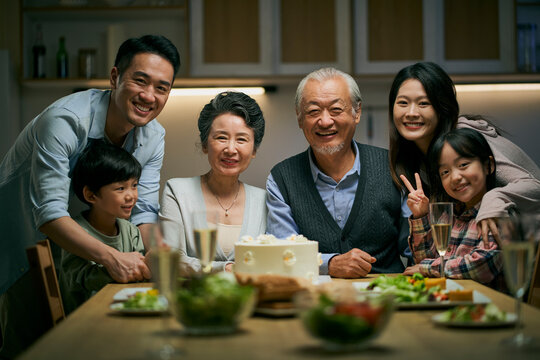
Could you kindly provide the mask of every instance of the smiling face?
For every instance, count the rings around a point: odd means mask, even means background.
[[[473,207],[479,202],[487,191],[486,178],[491,172],[490,165],[486,164],[482,164],[478,158],[466,158],[461,156],[446,142],[442,149],[439,164],[439,173],[443,187],[449,196],[461,202],[465,203],[467,208]]]
[[[213,173],[228,176],[239,176],[249,165],[256,152],[254,142],[254,132],[251,128],[247,126],[245,121],[242,117],[228,113],[217,116],[213,121],[209,134],[207,144],[203,149],[204,153],[207,154],[209,163],[212,169]]]
[[[84,190],[83,189],[85,198],[92,206],[92,211],[100,214],[100,217],[108,216],[113,219],[118,218],[129,219],[131,212],[137,201],[138,197],[138,192],[137,187],[138,183],[138,179],[130,179],[130,180],[114,182],[104,186],[96,193],[92,193],[86,186]]]
[[[429,99],[421,82],[415,79],[408,79],[400,87],[393,106],[393,118],[394,124],[401,136],[410,141],[413,141],[425,155],[430,143],[434,136],[438,123],[438,117],[436,112]]]
[[[158,116],[164,107],[169,95],[173,80],[174,74],[174,70],[172,64],[164,58],[158,55],[149,53],[141,53],[134,56],[128,68],[121,74],[118,73],[118,69],[114,67],[111,72],[111,76],[110,80],[112,89],[110,109],[112,116],[111,120],[116,122],[116,127],[120,127],[129,131],[131,128],[143,126]]]
[[[361,113],[360,107],[355,113],[353,110],[347,82],[341,77],[336,77],[323,81],[319,81],[312,79],[308,80],[303,91],[301,105],[301,113],[297,114],[299,126],[303,131],[306,139],[314,151],[322,154],[331,155],[345,149],[349,148],[355,132],[356,126],[359,122]]]

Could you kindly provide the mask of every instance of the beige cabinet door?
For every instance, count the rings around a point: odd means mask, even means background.
[[[319,68],[331,66],[347,72],[351,72],[351,2],[347,0],[282,0],[274,2],[278,5],[276,11],[278,15],[276,27],[278,31],[276,37],[275,53],[277,67],[276,72],[280,74],[304,74]]]
[[[273,17],[272,0],[192,0],[190,4],[191,74],[195,76],[241,76],[268,75],[272,73],[272,21]]]

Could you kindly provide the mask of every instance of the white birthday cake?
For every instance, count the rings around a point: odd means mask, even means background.
[[[273,274],[306,278],[309,279],[317,279],[319,272],[319,266],[321,262],[321,257],[318,251],[318,242],[309,240],[305,237],[301,235],[292,235],[286,239],[278,239],[272,235],[260,235],[256,238],[249,236],[243,236],[240,242],[235,243],[235,258],[234,271],[238,273],[257,274]]]

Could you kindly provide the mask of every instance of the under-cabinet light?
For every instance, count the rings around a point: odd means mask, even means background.
[[[469,92],[482,92],[491,91],[489,92],[498,91],[527,91],[540,90],[540,83],[508,83],[506,84],[463,84],[455,85],[456,90],[458,93]]]
[[[213,87],[208,87],[206,88],[173,88],[170,93],[170,96],[214,96],[220,93],[227,91],[243,92],[248,95],[261,95],[265,94],[265,87],[239,87],[229,88],[221,87],[223,88]]]

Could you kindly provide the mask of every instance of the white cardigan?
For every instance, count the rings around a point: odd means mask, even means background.
[[[206,209],[202,191],[200,176],[189,178],[174,178],[167,181],[163,193],[160,206],[159,218],[162,228],[164,242],[172,248],[179,250],[181,255],[181,271],[185,274],[201,272],[201,265],[196,256],[196,249],[190,222],[189,215],[194,209]],[[244,183],[245,195],[244,212],[240,236],[249,235],[254,237],[265,233],[267,212],[266,205],[266,191],[262,189],[248,185]],[[222,271],[227,263],[234,261],[234,250],[227,257],[218,243],[216,251],[216,256],[212,266],[212,272]]]

